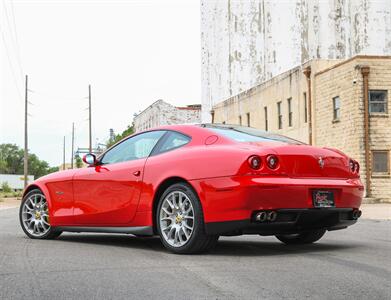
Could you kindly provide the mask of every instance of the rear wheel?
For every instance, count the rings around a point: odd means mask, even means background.
[[[276,238],[282,242],[289,245],[294,244],[308,244],[313,243],[317,241],[322,238],[326,231],[327,230],[320,229],[322,230],[314,230],[296,234],[280,235],[276,235]]]
[[[197,195],[188,184],[182,183],[178,183],[169,187],[160,198],[157,210],[156,217],[157,230],[164,246],[171,251],[175,253],[182,254],[198,253],[210,250],[216,245],[219,236],[211,235],[206,235],[204,227],[204,220],[201,205]]]
[[[35,189],[26,194],[26,195],[23,199],[21,204],[19,213],[20,221],[23,230],[27,236],[33,239],[52,239],[58,237],[62,232],[57,231],[52,227],[50,225],[48,204],[46,198],[42,192],[38,189]]]

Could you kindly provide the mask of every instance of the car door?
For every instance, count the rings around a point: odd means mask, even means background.
[[[99,160],[96,166],[85,168],[76,173],[73,180],[74,190],[74,218],[76,223],[81,225],[98,226],[117,226],[129,224],[135,215],[143,183],[144,167],[147,158],[159,140],[165,133],[165,131],[151,131],[133,136],[123,141],[107,151]]]

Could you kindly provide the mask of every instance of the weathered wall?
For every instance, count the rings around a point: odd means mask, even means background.
[[[199,123],[201,120],[201,110],[189,107],[176,107],[159,99],[135,117],[134,120],[135,132],[146,130],[151,128],[163,125],[181,124],[188,123]]]
[[[366,170],[365,159],[364,130],[364,114],[363,81],[361,71],[361,65],[369,66],[370,70],[369,79],[369,90],[388,90],[388,108],[390,105],[391,83],[391,58],[373,58],[358,58],[343,64],[333,69],[315,75],[315,91],[316,107],[314,117],[318,125],[314,128],[316,145],[334,147],[339,149],[358,160],[361,166],[361,176],[364,183]],[[390,108],[387,113],[370,114],[369,132],[370,142],[370,151],[377,150],[386,150],[391,151],[391,120],[389,116]],[[376,174],[371,173],[371,195],[375,198],[391,200],[391,179],[390,174]],[[341,116],[338,122],[333,121],[333,103],[331,99],[338,95],[341,100]],[[372,160],[369,165],[372,166]]]
[[[302,64],[312,58],[333,59],[347,58],[359,54],[391,54],[391,0],[331,0],[327,1],[305,0],[276,1],[266,0],[201,0],[202,78],[203,121],[210,121],[210,112],[212,105],[239,93],[292,68]]]

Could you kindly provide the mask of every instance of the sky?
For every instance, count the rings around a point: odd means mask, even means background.
[[[63,158],[63,138],[66,137],[66,162],[71,161],[71,140],[72,122],[75,122],[75,147],[88,147],[88,85],[91,84],[92,104],[93,144],[105,142],[109,136],[109,129],[113,128],[116,134],[122,132],[132,121],[134,115],[159,99],[178,105],[201,103],[200,5],[198,0],[34,0],[0,0],[0,143],[12,143],[24,147],[24,109],[25,75],[28,74],[28,113],[29,150],[53,166],[61,165]]]

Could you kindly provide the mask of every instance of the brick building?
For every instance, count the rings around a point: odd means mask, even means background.
[[[193,105],[189,105],[185,107],[177,107],[170,104],[162,100],[158,100],[152,104],[134,117],[134,124],[135,132],[146,130],[151,128],[163,125],[179,124],[190,123],[201,123],[201,105],[197,104]]]
[[[391,123],[389,103],[391,92],[391,56],[359,56],[344,60],[330,60],[314,59],[275,77],[213,106],[212,119],[214,123],[241,124],[286,135],[310,144],[338,148],[350,156],[358,160],[361,166],[361,176],[366,189],[367,197],[380,201],[391,202],[390,154],[391,150]]]

